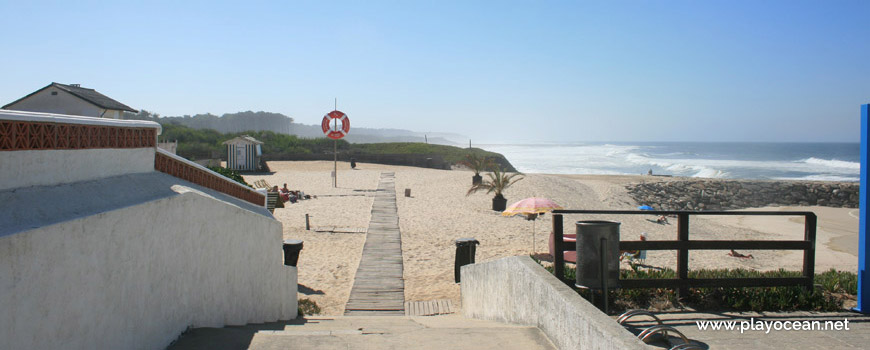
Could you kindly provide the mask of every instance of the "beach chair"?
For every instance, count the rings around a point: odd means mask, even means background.
[[[636,264],[645,265],[646,254],[646,250],[641,250],[634,253],[626,251],[621,253],[620,260],[626,259],[631,264]]]
[[[645,264],[645,262],[647,251],[645,250],[640,250],[638,254],[636,260],[638,260],[639,263],[644,264]]]
[[[567,262],[576,263],[577,257],[577,252],[572,250],[573,251],[564,251],[564,261]],[[576,234],[563,234],[563,240],[564,244],[568,244],[572,246],[576,245]],[[549,254],[554,257],[555,255],[555,240],[554,235],[551,231],[549,239]]]
[[[254,183],[254,187],[257,188],[265,188],[271,190],[272,186],[269,185],[267,181],[260,179],[262,180],[256,180]]]

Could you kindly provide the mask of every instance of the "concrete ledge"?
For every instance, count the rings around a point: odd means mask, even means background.
[[[151,128],[158,130],[158,135],[162,129],[160,124],[152,121],[136,120],[126,120],[83,116],[52,113],[0,109],[0,119],[9,120],[48,123],[76,124],[123,127]]]
[[[539,327],[559,349],[652,349],[595,307],[528,257],[510,257],[484,263],[463,266],[461,270],[461,293],[463,314],[467,317]]]

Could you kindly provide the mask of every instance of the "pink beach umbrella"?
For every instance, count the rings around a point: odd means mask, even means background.
[[[527,215],[531,221],[533,219],[533,253],[535,250],[535,225],[534,221],[538,214],[549,212],[556,209],[563,209],[560,205],[549,199],[537,197],[531,197],[519,201],[509,206],[502,214],[504,216],[523,215]]]

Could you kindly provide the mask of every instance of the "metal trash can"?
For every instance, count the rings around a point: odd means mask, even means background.
[[[300,252],[303,248],[303,240],[283,240],[284,262],[285,266],[297,266],[298,259]]]
[[[475,257],[476,245],[480,244],[479,241],[473,238],[462,238],[456,240],[455,272],[455,282],[460,284],[460,267],[466,265],[475,263]]]
[[[576,249],[577,253],[576,274],[576,286],[599,290],[616,288],[619,280],[619,227],[620,223],[608,221],[577,221],[576,226]]]

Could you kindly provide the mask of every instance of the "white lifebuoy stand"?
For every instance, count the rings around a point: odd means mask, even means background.
[[[322,125],[322,130],[327,137],[335,140],[334,145],[334,169],[333,173],[334,187],[337,187],[337,140],[346,136],[350,128],[350,123],[346,114],[337,110],[333,110],[325,115],[322,120],[321,127]],[[338,126],[338,122],[341,122],[341,126]]]

